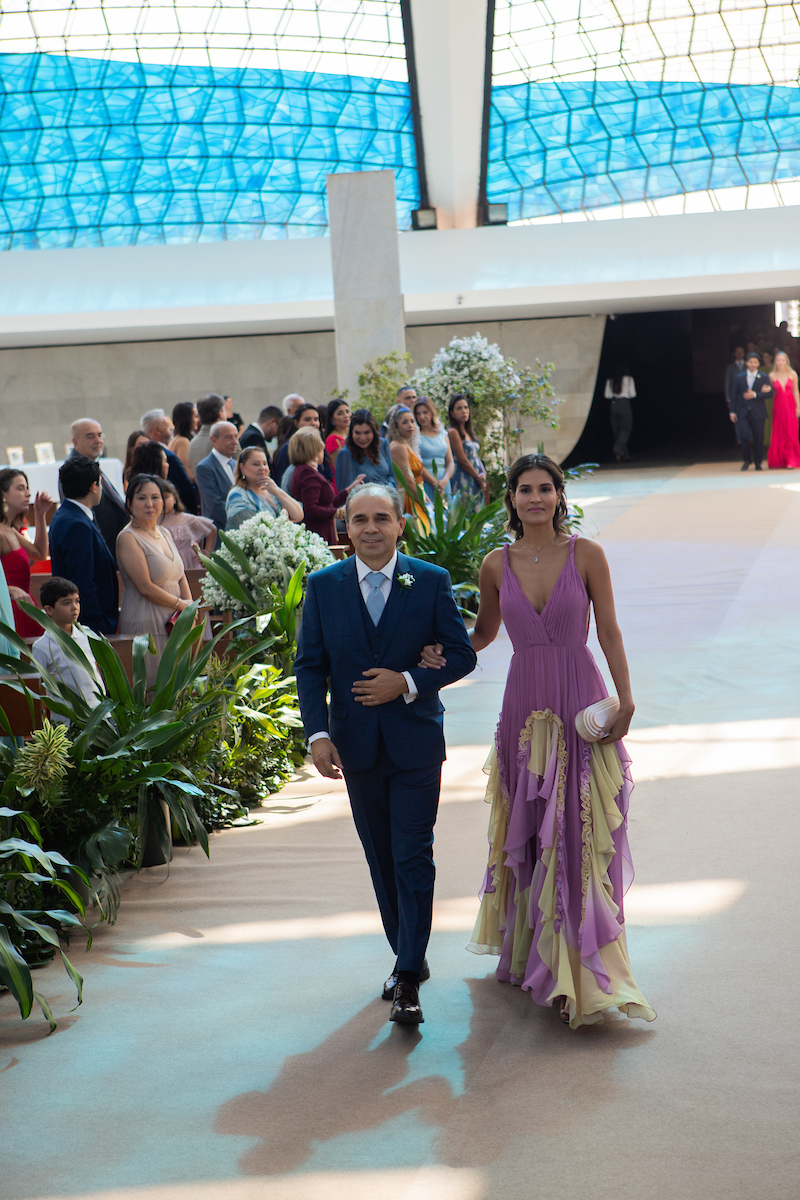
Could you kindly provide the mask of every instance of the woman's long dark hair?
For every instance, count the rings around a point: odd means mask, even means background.
[[[8,467],[0,470],[0,520],[4,520],[7,514],[7,510],[6,495],[13,481],[16,477],[21,476],[25,479],[27,487],[31,487],[26,473],[18,468]],[[20,526],[24,523],[24,518],[25,514],[21,514],[14,523],[15,527]]]
[[[172,414],[172,420],[174,428],[174,437],[185,437],[191,440],[194,435],[193,425],[196,412],[196,405],[191,402],[180,402],[173,407]]]
[[[123,469],[123,481],[125,481],[130,477],[133,452],[135,444],[139,438],[148,436],[143,430],[139,429],[133,431],[128,437],[126,445],[126,451]]]
[[[159,442],[152,440],[138,446],[131,453],[129,473],[133,475],[145,474],[160,477],[161,470],[166,459],[164,446]]]
[[[621,360],[617,365],[611,381],[612,391],[615,396],[621,395],[624,377],[630,375],[630,368],[627,362]]]
[[[325,438],[326,438],[336,431],[333,419],[336,412],[341,406],[347,406],[347,401],[341,398],[335,398],[329,402],[326,413]]]
[[[513,464],[509,473],[504,501],[508,516],[506,528],[518,541],[523,535],[523,526],[512,500],[516,492],[519,479],[522,474],[531,470],[543,470],[549,474],[558,493],[559,498],[553,520],[553,529],[557,537],[569,531],[566,526],[567,507],[564,489],[564,475],[560,466],[547,456],[539,454],[530,454],[519,457]]]
[[[380,433],[376,421],[369,410],[361,409],[352,414],[351,421],[345,445],[356,462],[360,464],[367,458],[376,465],[380,462]],[[373,439],[368,447],[362,448],[355,444],[353,437],[353,430],[356,425],[368,425],[373,433]]]
[[[464,400],[469,405],[469,400],[466,395],[459,393],[452,396],[448,405],[448,418],[450,427],[456,429],[463,442],[468,436],[471,441],[477,441],[472,424],[470,408],[470,416],[464,425],[463,430],[459,424],[453,419],[453,410],[455,406],[459,401]]]

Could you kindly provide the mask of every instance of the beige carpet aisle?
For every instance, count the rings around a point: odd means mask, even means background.
[[[128,881],[118,925],[98,931],[92,952],[74,954],[86,976],[85,1004],[74,1013],[67,979],[53,966],[36,979],[61,1020],[54,1036],[36,1016],[22,1024],[8,995],[0,997],[0,1199],[215,1200],[515,1200],[636,1197],[651,1200],[793,1200],[799,1195],[796,921],[800,776],[800,487],[789,472],[740,475],[734,465],[698,466],[685,470],[603,472],[573,488],[611,560],[638,710],[629,742],[636,781],[630,837],[638,877],[626,904],[632,962],[638,982],[660,1015],[653,1025],[620,1018],[576,1033],[493,976],[494,960],[465,953],[485,861],[487,812],[480,769],[492,737],[510,651],[504,636],[483,655],[476,674],[445,694],[450,747],[436,845],[438,876],[431,979],[421,992],[426,1021],[419,1034],[391,1027],[377,991],[393,960],[377,921],[370,881],[341,788],[308,775],[286,789],[260,826],[214,836],[210,862],[198,851],[179,851],[169,873],[151,869]]]

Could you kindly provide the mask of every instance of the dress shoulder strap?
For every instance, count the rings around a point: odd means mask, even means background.
[[[574,560],[575,544],[579,535],[574,533],[570,538],[570,548],[569,555],[570,559]]]

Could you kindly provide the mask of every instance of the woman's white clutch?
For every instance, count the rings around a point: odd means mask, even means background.
[[[575,718],[575,724],[579,737],[588,742],[596,742],[603,736],[619,709],[619,699],[615,696],[611,696],[595,703],[578,713]]]

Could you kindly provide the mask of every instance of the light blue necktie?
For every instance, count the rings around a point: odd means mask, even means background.
[[[379,623],[382,614],[385,606],[385,602],[381,589],[386,577],[382,572],[371,571],[364,576],[370,587],[370,591],[366,601],[367,610],[375,626]]]
[[[228,462],[229,469],[233,473],[235,473],[236,463],[236,458],[231,458]]]

